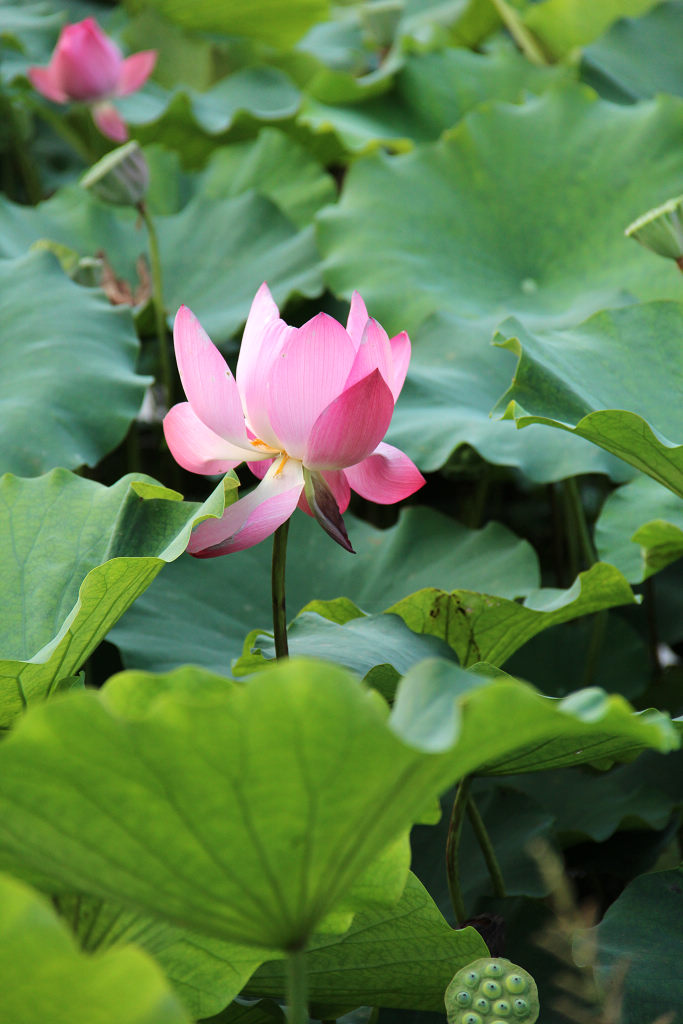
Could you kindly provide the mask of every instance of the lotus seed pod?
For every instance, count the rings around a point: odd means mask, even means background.
[[[531,975],[505,958],[481,958],[469,964],[456,973],[445,994],[445,1002],[449,1024],[514,1024],[535,1024],[538,1020],[540,1009],[536,985]]]
[[[499,961],[491,961],[484,967],[484,973],[487,977],[494,978],[501,977],[504,973],[504,967]]]
[[[489,998],[494,999],[502,995],[502,987],[499,982],[492,979],[488,979],[483,982],[481,989],[484,994]]]
[[[524,977],[519,974],[514,973],[507,976],[504,980],[505,989],[512,994],[519,994],[525,992],[527,988],[527,983]]]

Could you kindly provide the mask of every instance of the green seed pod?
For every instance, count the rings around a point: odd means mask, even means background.
[[[502,987],[499,982],[492,979],[486,979],[481,986],[481,991],[489,998],[494,999],[502,995]]]
[[[505,971],[503,964],[497,961],[493,960],[488,963],[484,969],[484,974],[490,978],[497,978],[502,976]]]
[[[445,994],[445,1001],[448,1024],[514,1024],[537,1024],[540,1010],[536,985],[531,975],[507,959],[486,957],[476,960],[468,964],[456,973]]]
[[[505,989],[512,994],[519,994],[525,992],[528,986],[526,981],[522,975],[514,973],[507,976],[504,980]]]

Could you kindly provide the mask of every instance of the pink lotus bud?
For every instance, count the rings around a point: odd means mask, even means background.
[[[113,106],[102,102],[114,97],[126,95],[139,89],[150,75],[156,60],[156,51],[143,51],[124,59],[118,47],[100,28],[93,18],[87,18],[81,22],[64,27],[47,68],[31,67],[27,74],[34,87],[50,100],[59,103],[77,101],[93,104],[96,123],[105,135],[124,142],[128,135],[124,122]],[[106,110],[107,116],[96,116]]]

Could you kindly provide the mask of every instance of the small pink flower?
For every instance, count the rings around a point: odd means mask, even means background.
[[[406,454],[383,442],[410,360],[410,341],[405,331],[390,340],[381,326],[370,317],[358,292],[353,295],[346,329],[323,312],[298,329],[285,325],[265,283],[256,294],[246,323],[235,377],[191,311],[183,305],[178,312],[174,326],[175,349],[179,372],[188,401],[174,406],[164,419],[165,438],[176,461],[190,472],[212,474],[228,472],[245,460],[262,481],[250,494],[228,507],[220,520],[205,519],[194,532],[187,550],[199,557],[213,557],[250,547],[273,533],[299,507],[315,517],[333,538],[352,551],[341,517],[349,502],[351,489],[369,500],[388,505],[407,497],[425,483],[422,476]]]
[[[152,72],[157,56],[156,51],[142,51],[124,59],[117,45],[105,35],[92,17],[63,28],[47,68],[31,67],[27,75],[35,88],[48,99],[58,103],[77,101],[91,104],[94,120],[101,132],[117,142],[125,142],[128,137],[126,125],[115,107],[107,101],[111,98],[129,94],[140,88]]]

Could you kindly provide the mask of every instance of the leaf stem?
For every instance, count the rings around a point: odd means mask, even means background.
[[[161,260],[157,233],[151,216],[143,199],[136,207],[145,223],[148,234],[150,261],[152,280],[152,301],[154,310],[158,347],[160,377],[168,407],[174,404],[174,382],[167,338],[166,320],[163,296],[163,286]]]
[[[469,794],[467,802],[467,813],[486,863],[487,868],[491,879],[494,895],[499,898],[505,898],[506,892],[501,869],[485,825],[472,796]]]
[[[569,508],[575,525],[582,554],[588,568],[597,562],[597,557],[589,531],[579,488],[576,478],[570,477],[564,481],[565,492]]]
[[[533,35],[524,24],[517,11],[505,0],[491,0],[504,25],[523,54],[530,62],[537,66],[545,66],[549,63]]]
[[[466,776],[458,783],[451,814],[446,844],[446,869],[449,892],[456,922],[459,927],[465,922],[467,918],[460,880],[459,862],[458,855],[462,826],[468,801],[470,782],[470,778]]]
[[[287,1003],[288,1011],[287,1016],[288,1024],[308,1024],[309,1020],[307,997],[307,966],[305,949],[288,953],[287,962]]]
[[[288,657],[285,586],[286,552],[289,527],[289,520],[286,521],[276,529],[273,538],[272,567],[272,601],[274,634],[276,658],[279,659]]]
[[[27,150],[23,133],[16,112],[9,96],[0,92],[0,109],[4,109],[18,170],[23,180],[25,195],[28,202],[33,205],[38,204],[43,197],[42,189],[37,169]]]

